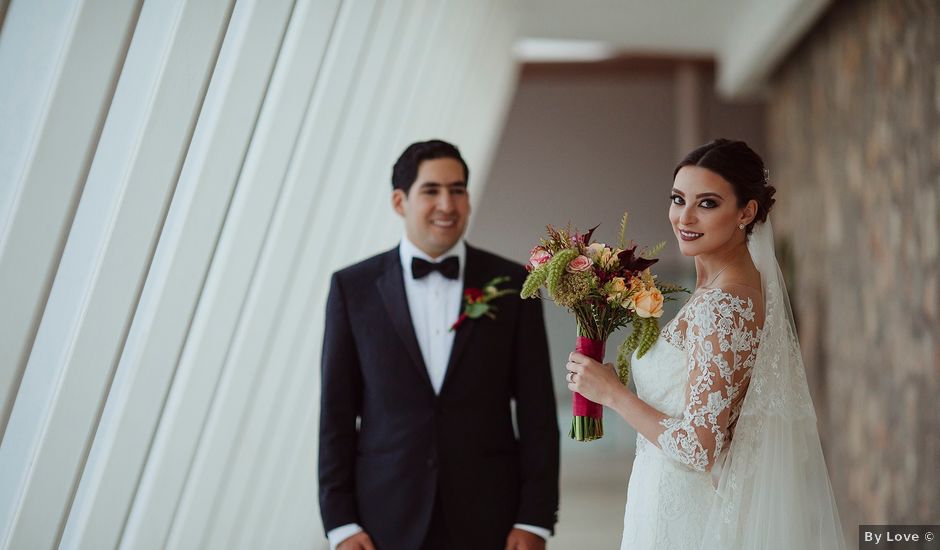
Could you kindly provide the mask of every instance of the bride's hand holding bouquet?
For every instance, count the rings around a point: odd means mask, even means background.
[[[576,351],[570,353],[566,365],[567,372],[566,381],[570,390],[579,394],[583,397],[604,407],[613,408],[616,400],[625,393],[631,393],[629,387],[622,383],[616,367],[611,363],[602,363]]]

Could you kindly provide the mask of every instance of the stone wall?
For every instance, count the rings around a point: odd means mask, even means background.
[[[834,4],[781,66],[772,82],[768,124],[771,177],[778,189],[774,222],[778,237],[792,249],[793,299],[829,465],[847,535],[852,542],[859,523],[940,523],[940,236],[940,1],[844,0]]]

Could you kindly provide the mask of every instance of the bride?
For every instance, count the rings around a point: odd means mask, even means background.
[[[772,230],[768,215],[775,199],[761,158],[743,142],[718,139],[691,152],[675,168],[669,216],[682,255],[695,257],[696,290],[674,319],[664,327],[655,345],[642,357],[632,359],[637,394],[620,384],[611,364],[602,365],[579,353],[571,353],[568,364],[567,387],[615,411],[638,431],[636,455],[627,493],[622,549],[803,549],[838,550],[846,547],[823,456],[785,285],[774,255]]]

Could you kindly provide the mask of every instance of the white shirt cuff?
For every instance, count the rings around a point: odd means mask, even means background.
[[[547,541],[551,536],[551,531],[547,529],[540,527],[524,524],[518,524],[518,523],[513,526],[516,528],[530,532],[542,538]]]
[[[352,523],[335,528],[326,533],[329,540],[330,550],[335,550],[337,546],[348,538],[364,530],[358,524]]]

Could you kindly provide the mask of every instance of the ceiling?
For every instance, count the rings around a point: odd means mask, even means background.
[[[710,58],[715,60],[718,70],[717,89],[725,97],[740,97],[757,93],[777,65],[823,12],[832,0],[518,0],[521,8],[520,38],[557,39],[596,42],[592,45],[606,47],[611,55],[626,55]]]

